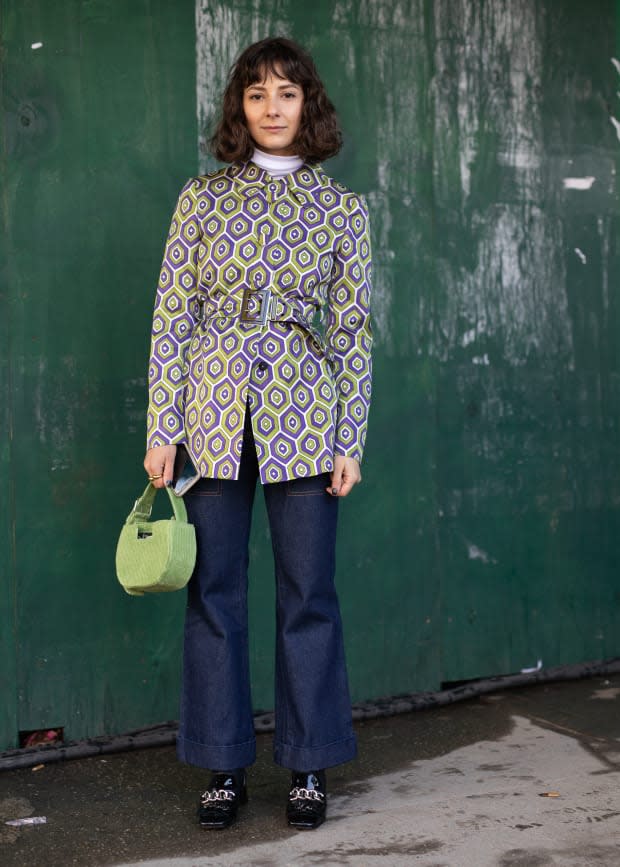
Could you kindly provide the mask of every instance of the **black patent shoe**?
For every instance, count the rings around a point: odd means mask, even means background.
[[[326,815],[326,778],[325,771],[319,770],[312,772],[293,772],[286,813],[289,826],[300,829],[311,830],[316,828],[324,822]]]
[[[247,802],[247,789],[245,772],[214,772],[208,787],[201,796],[198,812],[199,823],[203,828],[220,829],[230,826],[236,819],[239,805]]]

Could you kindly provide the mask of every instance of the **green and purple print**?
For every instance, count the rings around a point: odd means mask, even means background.
[[[190,180],[180,194],[166,245],[155,304],[149,377],[148,446],[185,443],[202,476],[237,479],[246,405],[250,409],[262,483],[269,483],[332,471],[334,453],[362,459],[371,391],[371,330],[369,317],[371,256],[367,210],[363,199],[332,180],[318,167],[305,166],[278,180],[250,161]],[[317,313],[326,327],[323,338],[312,325]]]

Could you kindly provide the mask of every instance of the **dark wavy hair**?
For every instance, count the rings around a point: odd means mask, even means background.
[[[312,57],[299,45],[291,40],[277,37],[269,37],[251,45],[244,50],[231,68],[222,103],[222,116],[210,141],[211,150],[217,159],[226,162],[245,161],[251,158],[255,146],[247,127],[243,106],[243,97],[245,89],[252,84],[263,81],[269,72],[302,87],[304,98],[301,120],[295,144],[298,155],[306,162],[313,163],[319,162],[338,153],[342,145],[342,135],[335,109],[327,94],[318,74]]]

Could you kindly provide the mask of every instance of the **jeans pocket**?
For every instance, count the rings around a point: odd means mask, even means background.
[[[222,490],[222,480],[218,478],[202,478],[192,486],[185,496],[187,497],[198,496],[221,496]]]
[[[286,482],[286,492],[287,496],[315,496],[323,494],[327,495],[326,489],[330,482],[330,473],[323,473],[323,474],[302,478],[291,479]]]

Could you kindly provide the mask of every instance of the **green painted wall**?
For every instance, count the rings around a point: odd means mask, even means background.
[[[120,525],[141,487],[149,317],[169,214],[186,177],[214,164],[200,146],[201,129],[213,119],[226,68],[240,47],[271,32],[292,35],[311,48],[343,120],[347,144],[328,170],[368,198],[374,223],[376,384],[363,486],[342,507],[339,580],[354,700],[439,686],[453,680],[620,654],[620,605],[617,546],[620,531],[620,458],[618,453],[620,282],[618,170],[620,139],[620,3],[604,0],[591,3],[487,0],[317,1],[311,8],[285,0],[226,2],[86,0],[0,0],[2,59],[0,326],[0,467],[4,490],[0,514],[0,747],[15,746],[18,731],[63,725],[68,739],[123,730],[176,717],[183,595],[148,599],[127,598],[115,583],[112,555]],[[253,669],[257,710],[272,707],[273,593],[267,523],[260,505],[253,530],[251,593]]]
[[[27,0],[2,3],[3,109],[3,234],[2,329],[9,333],[2,345],[2,412],[9,414],[9,442],[2,441],[4,496],[2,583],[3,694],[9,697],[1,743],[13,746],[17,731],[63,725],[69,738],[139,726],[146,721],[174,717],[182,598],[154,599],[138,607],[114,585],[114,538],[145,478],[141,469],[148,317],[171,206],[183,181],[195,169],[194,8],[149,0],[129,4],[92,0],[55,3]]]

